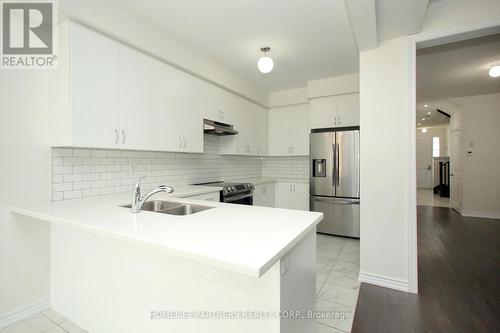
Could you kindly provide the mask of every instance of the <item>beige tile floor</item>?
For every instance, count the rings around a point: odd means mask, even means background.
[[[450,207],[449,200],[449,198],[439,197],[440,196],[434,194],[432,190],[433,189],[428,189],[418,188],[417,191],[417,205],[431,206],[440,207]]]
[[[317,297],[316,310],[339,315],[332,318],[321,319],[316,322],[317,333],[341,333],[350,332],[360,284],[357,280],[359,269],[359,240],[317,234],[317,264],[316,285]],[[0,333],[85,333],[87,332],[52,310],[48,309],[0,330]]]

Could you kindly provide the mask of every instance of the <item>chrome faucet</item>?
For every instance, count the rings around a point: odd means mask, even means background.
[[[132,203],[131,207],[132,213],[140,213],[144,204],[148,198],[155,194],[162,192],[170,193],[175,192],[173,188],[165,185],[161,185],[154,189],[149,192],[143,196],[141,196],[140,184],[143,178],[147,177],[145,176],[140,177],[135,186],[132,196]]]

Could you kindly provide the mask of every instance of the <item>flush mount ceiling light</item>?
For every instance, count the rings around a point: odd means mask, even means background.
[[[257,63],[257,66],[260,72],[266,74],[271,72],[274,66],[274,62],[271,58],[267,56],[267,52],[269,52],[271,48],[267,47],[262,47],[261,50],[264,54],[264,56],[259,59]]]
[[[424,106],[426,109],[429,105],[428,104],[424,104]]]
[[[427,112],[428,115],[431,115],[431,112]]]
[[[422,125],[420,124],[422,123],[417,123],[418,126]]]
[[[500,77],[500,64],[498,63],[493,65],[492,65],[489,71],[489,76],[494,78],[499,77]]]
[[[421,131],[422,133],[426,133],[428,131],[427,128],[422,128]]]

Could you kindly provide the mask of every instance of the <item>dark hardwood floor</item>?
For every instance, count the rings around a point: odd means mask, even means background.
[[[415,295],[362,283],[353,323],[352,332],[464,332],[470,333],[481,332],[500,332],[500,220],[463,217],[451,209],[438,207],[418,206],[418,253],[419,275],[419,294]]]

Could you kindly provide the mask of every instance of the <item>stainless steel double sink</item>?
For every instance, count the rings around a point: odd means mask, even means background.
[[[182,203],[159,200],[151,200],[153,201],[148,201],[143,204],[142,209],[144,211],[156,212],[159,213],[173,215],[189,215],[204,211],[216,207],[202,205],[190,204],[186,204]],[[131,208],[131,204],[120,206],[126,208]]]

